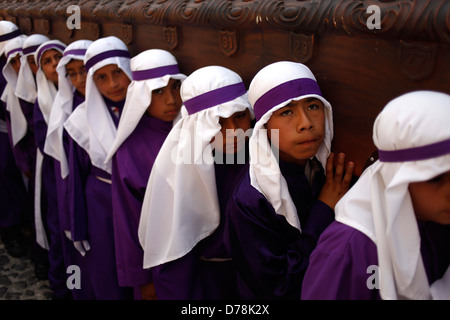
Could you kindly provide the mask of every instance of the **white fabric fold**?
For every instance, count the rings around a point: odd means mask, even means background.
[[[23,100],[34,104],[36,100],[37,96],[37,90],[35,78],[30,67],[28,62],[27,57],[32,55],[34,59],[34,54],[37,48],[43,43],[50,40],[49,38],[43,35],[37,34],[33,34],[26,39],[23,44],[23,54],[21,58],[21,65],[18,76],[16,90],[15,92],[17,97]]]
[[[200,241],[212,233],[219,226],[220,214],[215,178],[214,161],[210,140],[222,129],[219,123],[220,117],[229,118],[232,114],[248,109],[253,113],[245,92],[237,98],[182,117],[172,129],[159,152],[150,175],[142,208],[138,232],[140,242],[144,250],[144,268],[150,268],[180,258],[190,251]],[[181,97],[184,102],[198,96],[219,88],[242,82],[240,76],[231,70],[217,66],[209,66],[194,71],[183,83],[181,87]]]
[[[153,78],[139,81],[133,80],[130,84],[127,91],[127,95],[123,111],[118,125],[116,138],[105,161],[108,163],[121,145],[135,129],[148,107],[150,106],[152,97],[152,91],[167,86],[170,79],[175,79],[183,81],[187,77],[181,73],[174,74],[167,74]],[[130,64],[132,72],[138,71],[151,70],[158,68],[167,66],[178,65],[174,56],[167,51],[159,49],[151,49],[143,52],[131,59]]]
[[[93,77],[95,71],[109,64],[116,64],[119,68],[123,70],[130,80],[132,79],[129,57],[112,56],[99,61],[90,68],[87,75],[86,86],[86,101],[78,107],[65,122],[64,126],[73,139],[89,154],[92,164],[97,167],[111,174],[111,161],[106,162],[106,158],[111,149],[117,134],[117,129],[109,112],[106,103],[94,82]],[[85,66],[88,60],[103,53],[114,50],[119,50],[128,51],[127,47],[123,41],[114,36],[110,36],[96,40],[89,46],[84,59]]]
[[[68,53],[63,56],[58,64],[57,70],[58,74],[58,91],[56,94],[52,107],[48,123],[47,136],[44,151],[51,156],[60,162],[61,172],[61,177],[63,178],[67,177],[69,173],[69,169],[67,157],[65,153],[63,142],[63,125],[72,112],[73,102],[73,98],[75,93],[75,89],[70,79],[66,74],[66,66],[72,59],[84,61],[84,54],[74,53],[69,53],[73,50],[86,50],[93,41],[87,40],[77,40],[67,46],[64,52]]]

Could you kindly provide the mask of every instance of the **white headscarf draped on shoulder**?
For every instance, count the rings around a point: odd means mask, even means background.
[[[175,125],[166,139],[155,161],[149,180],[143,204],[138,232],[140,241],[144,251],[144,268],[150,268],[176,259],[185,255],[200,241],[212,233],[219,226],[220,214],[215,177],[214,161],[212,152],[211,141],[221,129],[220,117],[228,118],[235,113],[249,109],[253,118],[253,112],[247,99],[247,91],[241,77],[231,70],[218,66],[209,66],[194,71],[181,85],[181,96],[188,114],[182,117]]]
[[[380,286],[380,294],[383,299],[428,299],[432,297],[439,299],[449,299],[450,287],[450,272],[448,268],[444,278],[432,285],[430,289],[421,256],[419,230],[408,188],[410,183],[426,181],[450,170],[450,127],[447,122],[450,117],[450,95],[431,91],[418,91],[405,94],[389,102],[375,120],[373,131],[373,140],[379,151],[379,160],[364,171],[358,181],[338,203],[336,207],[336,220],[355,228],[367,235],[377,246]]]
[[[43,43],[51,40],[46,36],[39,34],[33,34],[28,37],[23,44],[21,61],[21,65],[18,76],[16,89],[16,93],[17,97],[23,100],[33,104],[35,103],[37,96],[37,89],[36,85],[35,78],[28,62],[27,57],[32,55],[34,60],[34,54],[39,46]]]
[[[316,155],[321,164],[325,168],[326,161],[331,149],[331,143],[333,136],[333,128],[332,109],[330,103],[322,97],[321,91],[313,74],[308,67],[302,64],[288,61],[280,61],[267,66],[260,70],[253,79],[249,88],[249,100],[255,111],[257,121],[249,144],[250,160],[250,173],[251,185],[263,194],[272,205],[277,214],[284,215],[289,223],[301,231],[301,227],[296,208],[289,193],[286,181],[281,172],[276,155],[272,151],[265,127],[273,112],[285,106],[291,102],[313,97],[322,101],[325,107],[325,137]]]
[[[50,114],[53,103],[55,97],[57,92],[57,88],[55,84],[50,80],[46,76],[42,68],[41,63],[41,59],[44,53],[49,50],[57,50],[62,54],[66,47],[64,43],[58,40],[50,40],[40,45],[36,51],[35,50],[34,56],[38,69],[36,76],[37,92],[37,99],[40,109],[47,124],[50,117]]]
[[[71,115],[64,124],[65,128],[71,136],[89,155],[93,165],[111,174],[111,161],[106,162],[107,155],[110,151],[116,137],[117,129],[109,112],[105,101],[93,80],[93,76],[95,72],[106,65],[115,64],[127,75],[131,81],[132,75],[130,67],[130,54],[126,45],[123,41],[114,36],[109,36],[95,41],[88,47],[84,60],[85,66],[87,71],[86,90],[86,100]]]
[[[143,52],[132,58],[130,63],[133,79],[128,88],[125,105],[118,126],[116,139],[106,159],[106,163],[110,161],[117,150],[121,145],[135,129],[145,112],[151,103],[152,95],[152,91],[167,86],[170,79],[175,79],[183,81],[186,77],[184,74],[180,73],[177,61],[173,55],[167,51],[158,49],[151,49]]]
[[[72,112],[75,89],[66,71],[66,65],[72,60],[79,60],[83,61],[86,51],[92,41],[88,40],[78,40],[71,43],[64,51],[63,56],[59,62],[57,67],[58,77],[58,91],[54,100],[50,115],[44,151],[51,156],[60,162],[61,170],[61,175],[63,178],[67,177],[69,170],[67,156],[65,153],[63,143],[63,125]]]
[[[56,50],[62,53],[67,45],[58,40],[50,40],[43,43],[35,50],[34,56],[37,66],[39,67],[36,75],[37,95],[37,100],[44,119],[47,124],[49,119],[53,101],[56,95],[57,89],[54,83],[48,79],[41,67],[41,59],[44,53],[49,50]],[[41,195],[42,173],[43,156],[38,147],[36,157],[35,182],[35,197],[34,201],[35,205],[35,213],[36,235],[37,242],[44,248],[48,250],[49,246],[45,231],[43,226],[41,214]]]
[[[7,83],[0,100],[5,101],[7,110],[10,114],[11,122],[11,131],[12,141],[14,146],[25,136],[28,128],[26,119],[23,113],[18,99],[15,93],[18,75],[11,64],[12,59],[18,55],[22,57],[22,49],[26,36],[18,36],[8,41],[4,47],[4,53],[7,59],[6,63],[2,71]]]
[[[13,23],[12,22],[3,20],[4,21],[0,21],[0,56],[4,54],[5,52],[5,46],[8,41],[22,35],[22,34],[18,27]]]

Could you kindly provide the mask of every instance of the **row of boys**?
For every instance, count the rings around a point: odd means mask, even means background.
[[[354,163],[345,163],[345,154],[332,154],[333,124],[331,104],[323,97],[313,73],[303,64],[284,61],[269,65],[256,74],[247,91],[239,74],[219,66],[204,67],[187,76],[180,71],[176,59],[168,52],[157,49],[147,50],[131,58],[125,44],[116,37],[75,41],[69,45],[37,35],[23,36],[13,24],[2,21],[3,53],[7,59],[3,71],[7,83],[2,97],[5,107],[5,127],[17,166],[30,177],[34,198],[34,217],[37,243],[48,251],[50,285],[58,298],[72,294],[75,299],[313,299],[442,298],[449,290],[450,161],[449,132],[442,120],[449,115],[450,97],[442,92],[415,92],[396,99],[387,106],[375,123],[374,136],[381,159],[366,170],[349,192]],[[68,293],[66,268],[75,264],[81,269],[81,285]],[[380,266],[381,289],[368,286],[368,266]],[[423,200],[424,194],[435,197],[433,207]],[[426,124],[435,130],[432,134],[418,130]],[[423,116],[425,108],[436,108],[432,116]],[[416,125],[412,131],[405,131],[405,122]],[[14,69],[14,59],[20,58],[20,68]],[[28,59],[36,64],[35,78]],[[423,149],[440,142],[431,152]],[[398,132],[399,142],[391,137]]]

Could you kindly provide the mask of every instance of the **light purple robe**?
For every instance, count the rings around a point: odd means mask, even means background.
[[[140,286],[152,282],[150,271],[143,269],[143,251],[140,245],[137,233],[142,205],[149,176],[157,155],[172,126],[172,121],[167,122],[144,115],[135,129],[119,148],[112,160],[112,191],[117,267],[120,286],[126,286],[135,287],[135,292],[140,296]]]
[[[303,282],[302,293],[302,299],[317,300],[376,300],[380,299],[379,291],[376,286],[375,273],[372,268],[368,269],[369,266],[378,266],[377,249],[375,243],[362,232],[342,223],[335,221],[324,231],[316,248],[311,255],[310,263]],[[445,226],[430,222],[418,222],[421,239],[421,253],[428,279],[430,283],[442,277],[450,263],[450,226]]]
[[[92,165],[89,155],[74,140],[70,139],[69,164],[70,171],[69,178],[69,205],[71,217],[71,231],[73,239],[77,241],[88,240],[91,248],[84,257],[84,265],[80,266],[82,277],[81,287],[79,294],[83,300],[111,300],[132,299],[132,290],[119,286],[116,262],[114,238],[111,185],[99,179],[111,179],[111,175],[104,171]],[[113,105],[105,99],[111,116],[117,127],[119,120],[110,109]],[[114,104],[121,114],[124,102]]]

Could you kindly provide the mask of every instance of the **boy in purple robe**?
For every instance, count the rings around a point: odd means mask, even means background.
[[[125,44],[116,37],[112,36],[95,40],[86,51],[84,62],[87,74],[86,89],[86,100],[69,116],[64,125],[71,138],[68,158],[69,162],[69,207],[71,211],[71,236],[73,241],[79,245],[79,250],[84,256],[84,264],[80,267],[82,277],[86,283],[81,285],[83,299],[129,299],[133,297],[130,288],[119,287],[115,252],[111,186],[111,161],[106,161],[107,154],[111,148],[117,133],[117,128],[127,93],[127,89],[132,77],[130,67],[130,55]]]
[[[336,220],[323,233],[316,248],[311,255],[310,263],[303,282],[302,299],[362,299],[366,300],[385,299],[450,299],[450,128],[447,123],[450,116],[450,95],[431,91],[417,91],[402,95],[388,103],[375,120],[373,134],[374,142],[378,149],[379,160],[366,169],[353,187],[336,205]]]
[[[136,300],[150,300],[155,296],[150,271],[142,268],[143,252],[138,239],[138,224],[147,183],[153,164],[161,146],[177,118],[182,105],[180,94],[180,84],[187,77],[180,73],[175,57],[167,51],[155,49],[142,52],[130,61],[133,79],[129,87],[125,104],[118,127],[116,139],[106,161],[112,157],[112,191],[116,256],[119,281],[119,285],[133,287]]]
[[[8,254],[14,257],[19,257],[24,255],[27,249],[21,229],[27,217],[27,208],[26,204],[27,193],[22,175],[15,161],[12,147],[14,141],[13,136],[18,139],[23,133],[19,127],[13,134],[11,124],[11,116],[8,110],[12,100],[17,100],[14,94],[14,83],[12,83],[17,77],[18,63],[24,36],[22,36],[16,25],[8,21],[0,21],[0,67],[2,71],[0,74],[0,96],[2,100],[0,103],[0,201],[1,205],[0,214],[0,235]],[[22,121],[26,123],[22,116]]]
[[[249,100],[254,109],[257,122],[250,140],[250,164],[248,172],[229,201],[226,213],[227,221],[225,233],[225,242],[238,271],[238,282],[240,297],[244,299],[300,299],[302,279],[308,264],[309,255],[315,246],[320,234],[334,219],[334,205],[349,188],[354,165],[350,161],[344,174],[345,154],[340,154],[337,160],[336,173],[333,172],[333,156],[330,151],[333,134],[331,105],[322,96],[314,75],[306,66],[299,63],[280,61],[267,66],[258,72],[251,82],[249,90]]]
[[[70,298],[70,292],[66,284],[67,277],[65,264],[63,259],[62,238],[60,229],[57,196],[57,187],[55,177],[54,159],[45,153],[44,148],[46,141],[48,123],[54,99],[57,93],[58,79],[57,66],[61,58],[66,45],[58,40],[50,40],[40,45],[35,53],[35,60],[39,68],[36,75],[37,91],[37,96],[33,118],[34,133],[38,149],[37,152],[35,188],[35,207],[36,235],[38,243],[43,248],[48,250],[48,277],[50,286],[54,293],[54,299],[63,299]]]
[[[55,180],[56,184],[59,224],[59,234],[61,238],[61,244],[65,268],[71,265],[81,265],[83,260],[76,250],[77,244],[73,243],[70,232],[71,226],[69,209],[68,180],[69,170],[67,157],[69,150],[69,137],[63,126],[64,123],[73,111],[84,101],[86,78],[86,74],[83,61],[85,53],[88,47],[92,42],[88,40],[78,40],[67,46],[57,67],[58,77],[58,91],[54,100],[50,116],[44,150],[46,154],[54,158]],[[72,292],[73,298],[77,300],[83,298],[78,293],[80,291],[73,287]]]
[[[253,113],[247,99],[247,91],[241,77],[231,70],[217,66],[210,66],[196,70],[181,85],[181,94],[187,113],[176,124],[167,137],[156,159],[149,179],[142,209],[139,227],[139,239],[144,251],[144,268],[150,268],[158,299],[237,299],[236,270],[223,242],[224,209],[230,194],[246,169],[246,154],[245,141],[249,134]]]

